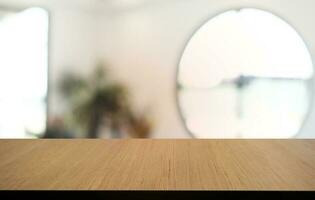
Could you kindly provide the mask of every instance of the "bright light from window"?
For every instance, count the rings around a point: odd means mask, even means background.
[[[242,9],[238,11],[233,10],[222,13],[206,23],[195,33],[188,43],[182,56],[180,63],[178,77],[180,106],[187,128],[197,137],[221,137],[236,138],[240,137],[257,138],[285,138],[292,137],[299,131],[309,107],[310,93],[309,95],[308,81],[313,77],[313,70],[311,57],[303,41],[296,31],[287,23],[278,17],[268,12],[256,9]]]
[[[48,59],[48,12],[40,8],[32,8],[6,16],[0,20],[0,138],[20,138],[29,137],[28,132],[35,134],[41,133],[45,129],[46,119],[46,109],[47,81]]]

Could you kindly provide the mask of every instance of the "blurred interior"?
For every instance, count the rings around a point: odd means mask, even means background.
[[[0,0],[0,138],[315,138],[315,114],[313,106],[313,58],[315,50],[315,29],[313,25],[315,2],[308,0],[288,2],[284,0],[263,1],[229,0],[216,1],[194,0],[71,0],[64,1],[50,0]]]

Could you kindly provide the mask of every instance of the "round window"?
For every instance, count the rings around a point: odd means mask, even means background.
[[[231,10],[218,15],[201,26],[193,35],[185,47],[179,64],[177,80],[178,101],[181,114],[188,131],[198,138],[287,138],[294,137],[300,129],[309,110],[312,95],[311,84],[313,76],[313,69],[311,57],[303,40],[299,35],[288,23],[271,13],[258,9],[245,8],[238,10]]]

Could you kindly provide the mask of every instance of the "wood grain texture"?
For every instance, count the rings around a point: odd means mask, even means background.
[[[185,140],[162,140],[144,139],[110,140],[99,139],[51,140],[37,139],[39,140],[0,140],[0,189],[89,189],[150,190],[225,190],[229,189],[246,190],[315,190],[315,140]]]

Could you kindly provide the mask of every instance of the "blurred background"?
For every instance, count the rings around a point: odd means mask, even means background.
[[[43,0],[0,0],[0,138],[296,138],[315,138],[315,114],[313,104],[313,59],[315,55],[315,29],[313,22],[315,15],[315,2],[311,0],[288,1],[282,0],[193,0]]]

